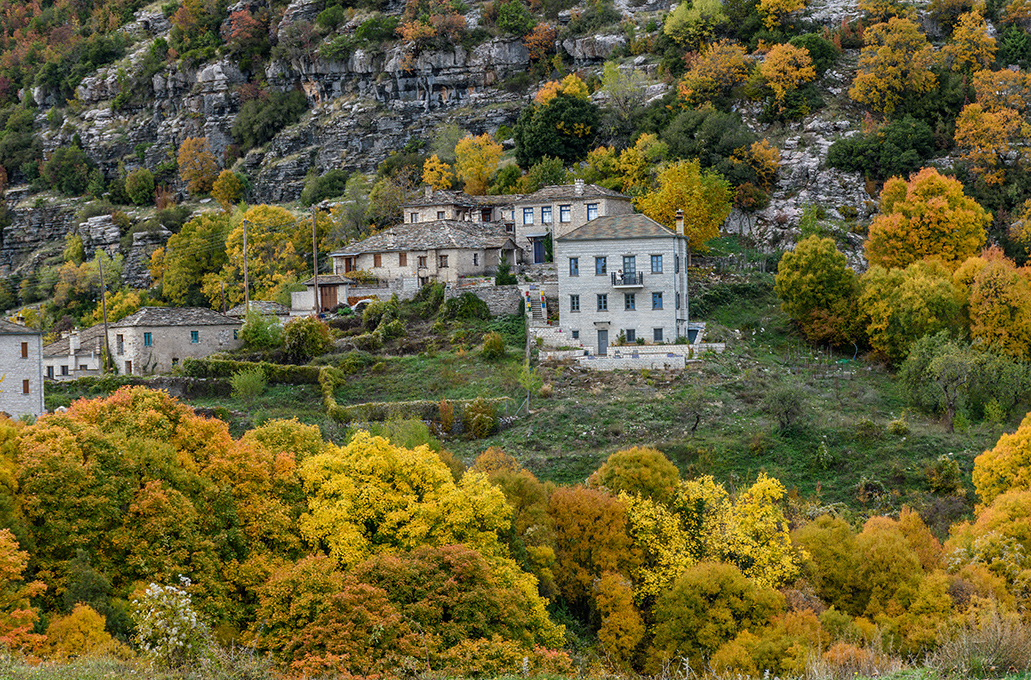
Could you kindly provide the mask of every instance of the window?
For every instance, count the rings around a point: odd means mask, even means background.
[[[657,343],[663,342],[663,328],[653,328],[653,341]]]
[[[27,379],[23,379],[22,384],[22,390],[23,394],[29,394],[30,392],[30,381]]]
[[[54,367],[52,366],[47,366],[47,378],[52,379],[54,378]]]
[[[439,255],[439,268],[448,268],[448,255]]]
[[[233,332],[233,338],[234,340],[238,340],[239,338],[239,331],[238,329],[234,329]]]
[[[473,256],[473,264],[474,266],[478,266],[478,253],[474,253]]]
[[[28,342],[21,342],[21,357],[23,358],[27,358],[28,356]]]
[[[442,211],[437,211],[437,220],[441,220],[445,219],[445,211],[441,210]]]
[[[412,223],[416,223],[418,222],[418,218],[419,216],[417,212],[412,212],[414,213],[410,213],[410,222]]]
[[[607,272],[607,266],[606,257],[595,257],[595,263],[596,275],[605,275]]]
[[[418,256],[417,261],[418,267],[421,268],[426,268],[427,266],[427,256]]]
[[[625,276],[633,276],[636,272],[636,256],[623,256],[622,260],[623,262],[623,272]]]
[[[571,205],[559,205],[559,212],[560,214],[559,219],[561,223],[569,223],[571,220]]]
[[[355,257],[344,257],[344,272],[348,273],[356,270],[356,266]]]
[[[679,310],[681,307],[681,293],[677,292],[675,301],[676,307]]]
[[[68,376],[69,374],[69,366],[65,365],[60,366],[61,370],[60,372],[62,376]]]
[[[514,224],[510,222],[509,222],[505,224],[505,229],[507,233],[514,233],[515,229],[514,228]]]
[[[120,355],[124,353],[124,343],[122,334],[116,334],[116,353]]]
[[[628,343],[636,343],[636,329],[624,329],[625,341]]]
[[[382,267],[382,255],[378,253],[374,254],[374,267]]]
[[[652,292],[652,309],[663,309],[663,296],[662,292]]]
[[[125,361],[124,365],[125,369],[125,374],[129,375],[132,374],[132,362],[130,361]]]
[[[190,331],[191,337],[191,344],[195,344],[199,343],[199,331]]]
[[[552,206],[541,207],[541,218],[542,224],[552,224],[553,221],[552,216]]]
[[[144,347],[152,347],[152,333],[148,332],[144,332]]]
[[[572,332],[571,330],[571,335],[572,339],[577,340],[579,339],[579,330],[573,330]]]
[[[607,311],[607,294],[597,294],[597,311]]]
[[[398,253],[398,266],[402,267],[407,266],[407,253]]]
[[[635,293],[624,293],[625,306],[625,310],[632,311],[636,309]]]
[[[590,221],[596,219],[598,216],[598,203],[593,203],[591,204],[587,204],[587,220]]]
[[[675,255],[675,273],[679,273],[680,269],[680,262],[679,255]]]
[[[79,370],[82,371],[86,371],[88,370],[88,366],[84,364],[83,365],[79,365]]]
[[[534,224],[534,208],[528,207],[523,209],[523,225],[530,225]]]
[[[574,277],[579,276],[578,258],[569,258],[569,276]]]
[[[580,297],[578,294],[570,295],[570,312],[580,312]]]
[[[659,274],[663,273],[662,255],[651,255],[651,273],[655,274]]]

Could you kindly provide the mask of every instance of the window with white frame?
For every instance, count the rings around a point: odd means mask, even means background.
[[[534,225],[534,208],[528,207],[523,209],[523,225]]]
[[[541,218],[542,224],[552,224],[553,221],[552,216],[552,206],[546,206],[541,208]]]

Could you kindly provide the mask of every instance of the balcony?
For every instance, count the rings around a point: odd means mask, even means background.
[[[636,288],[643,287],[643,273],[612,273],[611,276],[612,285],[617,288]]]

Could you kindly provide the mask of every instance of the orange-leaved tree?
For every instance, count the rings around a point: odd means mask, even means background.
[[[677,84],[679,97],[686,105],[699,106],[707,102],[717,103],[726,100],[735,86],[743,82],[749,70],[745,59],[747,52],[743,46],[724,39],[702,47],[701,53],[689,59],[689,68]]]
[[[786,43],[774,45],[766,55],[759,67],[759,73],[773,92],[779,107],[783,107],[784,98],[790,93],[815,79],[816,75],[812,60],[807,49]]]
[[[988,34],[986,22],[979,12],[971,11],[961,15],[953,31],[952,38],[943,51],[950,62],[953,71],[969,73],[989,68],[995,62],[996,40]]]
[[[954,140],[960,152],[959,157],[968,163],[972,171],[988,184],[1000,184],[1004,181],[1006,168],[1028,161],[1031,155],[1024,142],[1031,133],[1031,127],[1015,109],[1003,107],[987,110],[979,103],[971,103],[964,107],[957,119]]]
[[[934,61],[933,49],[917,24],[908,19],[893,17],[888,22],[877,24],[866,29],[864,36],[865,45],[860,54],[859,69],[849,93],[852,98],[878,112],[887,115],[891,114],[906,96],[913,96],[928,92],[936,86],[937,78],[930,69]]]
[[[192,137],[186,139],[180,146],[177,158],[180,178],[187,183],[187,189],[194,194],[202,194],[210,191],[218,175],[218,167],[215,157],[210,150],[207,138],[201,137]]]
[[[941,175],[935,168],[925,168],[906,181],[894,176],[885,183],[880,199],[880,211],[871,224],[865,250],[869,264],[891,268],[904,267],[916,261],[927,258],[937,259],[953,268],[979,250],[985,244],[987,227],[992,217],[975,200],[966,196],[959,180]]]

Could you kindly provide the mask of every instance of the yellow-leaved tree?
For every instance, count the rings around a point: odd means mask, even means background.
[[[960,156],[981,179],[988,184],[999,184],[1004,181],[1006,168],[1027,160],[1031,155],[1024,142],[1031,133],[1031,126],[1023,119],[1018,111],[1010,108],[997,108],[993,110],[985,110],[980,103],[973,103],[964,107],[957,119],[954,140],[960,152]]]
[[[930,68],[934,62],[933,49],[917,24],[908,19],[893,17],[888,22],[877,24],[866,29],[864,36],[865,45],[860,54],[859,69],[849,93],[852,98],[878,112],[887,115],[892,113],[905,96],[919,95],[928,92],[935,87],[937,80]]]
[[[433,154],[423,165],[422,181],[426,184],[430,185],[435,190],[443,190],[450,189],[454,174],[448,164],[441,161],[437,155]]]
[[[481,195],[485,194],[490,184],[490,180],[497,170],[502,151],[501,145],[496,142],[490,134],[485,133],[476,137],[468,136],[459,141],[455,149],[456,160],[455,169],[458,176],[465,184],[465,192],[472,195]]]
[[[705,250],[707,242],[719,235],[720,227],[729,215],[733,196],[729,183],[719,174],[711,170],[702,171],[699,160],[679,160],[667,165],[659,171],[657,178],[657,188],[635,198],[635,206],[645,215],[671,229],[675,228],[677,209],[682,210],[688,244],[689,260],[691,252]]]
[[[975,490],[983,506],[990,506],[1000,494],[1012,491],[1031,491],[1031,413],[1023,419],[1017,430],[1011,434],[1002,434],[995,446],[981,454],[975,459],[972,477]]]
[[[805,7],[805,0],[759,0],[758,9],[763,18],[763,22],[767,29],[772,29],[780,25],[783,18],[787,14],[801,10]]]
[[[971,258],[978,266],[967,272],[969,279],[968,310],[971,340],[998,353],[1005,354],[1022,361],[1031,357],[1031,285],[1028,268],[1019,268],[997,248],[987,249],[981,258]]]
[[[979,250],[985,243],[987,226],[991,220],[991,213],[986,212],[975,200],[964,195],[962,184],[956,179],[943,176],[935,168],[925,168],[912,176],[908,182],[896,177],[889,179],[885,184],[880,197],[880,211],[871,224],[865,250],[869,264],[890,268],[904,267],[925,257],[937,259],[953,268]]]
[[[177,159],[179,170],[180,178],[187,183],[187,188],[190,193],[201,194],[209,192],[218,176],[218,167],[215,157],[210,150],[207,137],[192,137],[184,140],[179,149]]]
[[[782,43],[774,46],[766,55],[759,67],[759,73],[773,92],[779,108],[783,108],[784,98],[790,93],[815,79],[816,73],[808,50],[803,47],[797,47],[788,43]]]
[[[707,102],[718,102],[729,97],[732,89],[746,78],[748,71],[748,66],[745,59],[747,52],[743,46],[724,39],[702,47],[699,54],[689,59],[689,68],[681,78],[677,85],[679,97],[685,104],[698,107]]]
[[[996,41],[989,33],[984,19],[978,11],[971,11],[961,15],[953,31],[951,39],[943,50],[954,71],[969,73],[985,69],[991,66],[995,61]]]
[[[233,206],[240,200],[244,188],[243,183],[237,175],[232,171],[228,169],[223,169],[219,174],[211,188],[211,194],[214,199],[218,201],[224,212],[228,213],[232,211]]]

